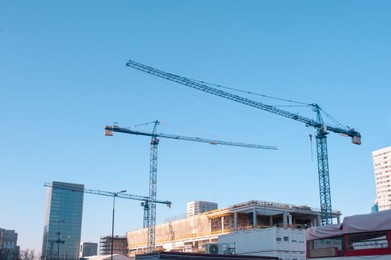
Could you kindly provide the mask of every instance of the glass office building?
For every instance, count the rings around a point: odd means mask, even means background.
[[[48,185],[46,203],[46,207],[42,248],[42,259],[45,260],[74,260],[79,259],[79,255],[81,235],[82,217],[84,193],[84,185],[60,182],[54,182]]]

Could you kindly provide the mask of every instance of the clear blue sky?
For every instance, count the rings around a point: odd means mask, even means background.
[[[45,182],[61,181],[85,184],[85,188],[112,191],[128,190],[132,194],[147,195],[149,172],[149,138],[120,134],[110,138],[103,135],[104,126],[117,121],[123,128],[160,119],[159,132],[279,146],[279,151],[243,149],[161,139],[159,147],[158,180],[158,199],[173,201],[173,207],[169,209],[162,205],[157,206],[157,223],[185,213],[186,203],[193,200],[216,201],[221,208],[249,200],[261,200],[319,207],[318,182],[315,147],[308,138],[315,130],[300,123],[148,76],[125,66],[129,58],[179,75],[271,96],[309,103],[316,103],[341,123],[358,129],[362,135],[362,146],[353,145],[349,139],[333,133],[328,136],[328,145],[333,209],[341,210],[344,216],[369,212],[375,198],[375,186],[371,154],[373,150],[391,145],[391,86],[391,3],[386,1],[37,1],[0,0],[0,114],[2,126],[0,132],[0,227],[17,230],[21,248],[41,250],[46,193]],[[82,241],[98,242],[100,236],[111,234],[111,198],[85,194]],[[121,235],[142,226],[142,209],[137,201],[118,200],[116,210],[116,233]],[[316,115],[308,108],[284,107],[284,109],[312,118]],[[281,105],[276,100],[252,98],[273,105]],[[153,126],[147,125],[137,130],[151,131]]]

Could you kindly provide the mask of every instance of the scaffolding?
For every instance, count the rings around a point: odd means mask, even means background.
[[[113,239],[113,254],[118,254],[127,255],[127,239],[128,238],[124,237],[115,236]],[[112,238],[111,236],[105,236],[100,238],[100,254],[103,255],[109,255],[111,254]]]

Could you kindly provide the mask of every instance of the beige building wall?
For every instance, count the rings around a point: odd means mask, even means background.
[[[375,176],[376,186],[376,192],[377,196],[375,201],[378,205],[379,212],[380,211],[391,209],[391,146],[381,149],[372,152],[374,172]]]
[[[194,216],[174,221],[169,222],[162,224],[156,226],[156,239],[155,244],[157,248],[163,244],[167,244],[174,243],[178,241],[182,241],[191,240],[195,237],[209,236],[211,234],[211,230],[208,217],[205,215],[200,214]],[[127,233],[128,243],[128,248],[133,249],[140,248],[140,250],[144,250],[146,245],[148,241],[147,228],[143,228],[138,230],[129,232]]]

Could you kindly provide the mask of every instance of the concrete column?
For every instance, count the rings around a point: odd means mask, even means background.
[[[225,232],[224,231],[224,216],[222,216],[221,219],[221,233]]]
[[[269,216],[269,225],[272,226],[273,226],[273,216]]]
[[[234,230],[237,230],[237,212],[234,212]]]
[[[288,213],[284,211],[283,214],[283,218],[282,216],[283,220],[283,228],[287,228],[287,223],[288,225],[287,221],[287,217]]]
[[[291,227],[292,227],[292,216],[289,212],[288,214],[288,226]]]
[[[257,216],[255,207],[253,207],[253,227],[255,228],[257,224]]]

